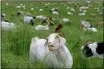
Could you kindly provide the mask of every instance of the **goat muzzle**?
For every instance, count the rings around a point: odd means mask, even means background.
[[[51,45],[48,46],[48,47],[50,51],[54,51],[55,50],[55,46]]]

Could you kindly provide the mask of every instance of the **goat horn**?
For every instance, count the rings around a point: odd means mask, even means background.
[[[62,28],[62,24],[60,24],[56,27],[55,32],[59,33]]]

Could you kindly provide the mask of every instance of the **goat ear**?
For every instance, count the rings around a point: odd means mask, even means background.
[[[46,39],[45,45],[47,45],[48,41],[48,39]]]
[[[61,46],[65,45],[66,41],[66,39],[62,37],[60,39],[60,45],[63,45]]]
[[[56,27],[55,31],[56,33],[60,33],[61,27],[62,29],[62,24],[60,24]]]
[[[65,34],[60,32],[59,34],[60,36],[65,37],[64,35]]]

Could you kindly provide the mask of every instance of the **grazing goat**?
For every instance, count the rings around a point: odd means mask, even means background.
[[[38,15],[37,17],[36,15],[36,19],[40,19],[41,20],[42,19],[43,20],[48,18],[42,15]]]
[[[32,63],[36,61],[41,61],[39,62],[44,63],[46,64],[52,68],[72,68],[73,63],[73,59],[70,52],[65,44],[66,44],[66,40],[63,36],[61,32],[62,25],[60,24],[59,24],[54,33],[53,33],[48,36],[47,40],[45,39],[39,39],[38,37],[32,38],[32,40],[30,46],[30,60]]]
[[[75,9],[71,8],[70,10],[74,12],[75,12]]]
[[[58,12],[59,12],[58,8],[52,8],[52,9],[48,11],[52,12],[52,14],[56,15],[60,15],[59,14]]]
[[[28,16],[24,16],[24,23],[31,23],[29,24],[34,25],[34,19],[37,17]]]
[[[87,31],[97,32],[97,29],[95,28],[91,25],[90,24],[90,23],[86,21],[82,21],[81,19],[81,24],[82,28],[84,31],[89,30]]]
[[[79,8],[80,12],[83,12],[89,8],[90,7],[87,7],[83,6]]]
[[[94,43],[86,41],[84,44],[85,45],[81,47],[81,48],[83,52],[86,57],[93,57],[91,56],[95,57],[98,57],[104,59],[104,42],[92,42]]]
[[[43,9],[39,9],[39,11],[43,11]]]
[[[69,15],[73,15],[73,13],[69,12],[66,13]]]
[[[71,25],[71,21],[67,18],[63,18],[62,21],[65,23],[70,23]]]
[[[81,13],[77,14],[80,16],[85,16],[85,12],[83,12]]]
[[[1,22],[2,26],[2,29],[6,31],[10,31],[14,29],[15,28],[16,28],[14,24],[15,23],[11,23],[3,21]]]
[[[33,9],[35,8],[31,8],[31,11],[35,10]]]
[[[52,14],[57,15],[58,15],[60,14],[56,11],[52,11]]]
[[[23,8],[21,9],[26,9],[24,4],[20,4],[19,6],[16,6],[16,8],[20,9]]]
[[[70,9],[70,7],[65,8],[68,9]]]
[[[23,14],[23,12],[22,11],[18,11],[17,14],[17,16],[19,16]]]
[[[35,30],[49,30],[49,26],[48,25],[42,26],[44,25],[37,25],[35,28]]]
[[[6,15],[7,14],[1,14],[1,20],[4,20]]]
[[[6,7],[7,6],[10,4],[6,3]]]

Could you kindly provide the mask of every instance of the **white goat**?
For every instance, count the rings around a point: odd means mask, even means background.
[[[43,9],[39,9],[39,11],[43,11]]]
[[[48,18],[42,15],[39,15],[35,17],[38,19],[43,19],[43,20]]]
[[[85,12],[81,13],[77,14],[80,16],[85,16]]]
[[[56,11],[52,11],[52,14],[57,15],[58,15],[60,14]]]
[[[68,15],[73,15],[73,13],[71,12],[67,12]]]
[[[35,28],[35,30],[49,30],[49,29],[48,25],[42,26],[44,25],[37,25]]]
[[[2,29],[6,31],[10,31],[14,29],[15,28],[16,28],[14,24],[15,23],[11,23],[3,21],[1,22],[2,26]]]
[[[33,9],[35,8],[31,8],[31,11],[35,10]]]
[[[84,31],[89,30],[87,31],[97,32],[97,29],[90,25],[90,23],[86,21],[83,21],[81,20],[82,27]]]
[[[70,7],[65,8],[68,9],[70,9]]]
[[[15,7],[19,9],[21,9],[19,8],[26,9],[25,6],[26,5],[21,4]]]
[[[71,8],[70,10],[74,12],[75,12],[75,9]]]
[[[82,12],[88,9],[90,7],[87,7],[83,6],[79,8],[80,12]]]
[[[10,4],[6,3],[6,7],[7,6]]]
[[[24,4],[21,4],[21,8],[26,9]]]
[[[24,23],[25,23],[32,24],[30,23],[34,24],[34,17],[30,16],[26,16],[28,15],[24,16]]]
[[[20,9],[22,7],[20,6],[16,6],[16,8]]]
[[[67,18],[63,18],[62,20],[64,23],[69,22],[71,21]]]
[[[1,14],[1,20],[4,20],[6,16],[6,14]]]
[[[55,33],[50,34],[47,40],[45,39],[39,39],[38,37],[32,38],[31,44],[30,47],[30,60],[33,64],[34,61],[41,61],[39,62],[44,63],[53,68],[71,68],[73,64],[73,59],[70,52],[65,44],[66,44],[66,39],[63,37],[62,36],[60,33],[60,28],[61,30],[62,26],[61,24],[61,28],[59,24],[58,29],[57,27]]]

